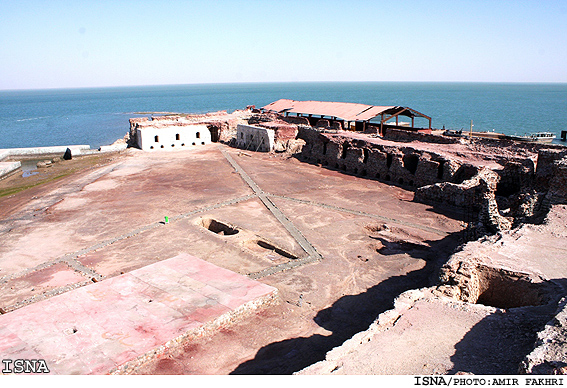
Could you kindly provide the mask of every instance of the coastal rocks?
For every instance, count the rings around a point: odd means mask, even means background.
[[[36,164],[37,168],[46,168],[51,167],[52,163],[52,161],[51,160],[47,160],[45,161],[41,161]]]

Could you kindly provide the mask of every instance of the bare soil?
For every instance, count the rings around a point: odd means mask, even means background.
[[[75,159],[45,169],[52,179],[65,171],[73,173],[0,199],[0,307],[7,312],[92,279],[99,281],[186,252],[219,266],[246,275],[306,256],[299,244],[264,205],[223,156],[217,143],[196,150],[149,154],[135,149],[106,159]],[[445,209],[412,202],[413,192],[385,184],[269,154],[243,152],[225,147],[234,159],[322,256],[322,260],[260,278],[260,281],[278,288],[281,300],[279,304],[215,334],[186,344],[178,353],[146,365],[137,372],[141,374],[290,374],[323,359],[328,351],[369,326],[380,313],[392,308],[394,298],[404,291],[431,285],[432,276],[460,242],[462,224],[460,215]],[[238,229],[236,234],[214,232],[203,225],[203,219],[212,219]],[[0,183],[0,188],[17,186],[29,178],[13,176]],[[290,257],[283,256],[270,246],[289,253]],[[258,240],[270,243],[262,248]]]

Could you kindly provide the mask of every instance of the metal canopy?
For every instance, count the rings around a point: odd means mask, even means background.
[[[262,109],[275,112],[282,114],[292,113],[305,116],[319,115],[349,121],[368,121],[378,116],[381,116],[381,123],[399,115],[405,116],[413,118],[417,116],[427,118],[431,124],[431,118],[410,108],[397,106],[377,106],[354,103],[333,102],[311,101],[298,101],[286,99],[281,99],[264,106]]]

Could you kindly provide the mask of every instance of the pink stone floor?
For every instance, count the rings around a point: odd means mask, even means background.
[[[3,359],[45,359],[51,374],[103,374],[156,348],[221,316],[257,299],[275,293],[276,289],[187,254],[180,255],[113,278],[68,292],[0,316],[0,354]]]

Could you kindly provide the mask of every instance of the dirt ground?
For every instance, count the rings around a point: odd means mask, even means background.
[[[306,252],[221,153],[222,148],[229,154],[322,257],[320,261],[304,264],[257,279],[279,289],[280,303],[215,334],[186,344],[179,352],[146,365],[137,372],[144,374],[290,374],[323,359],[328,351],[369,326],[380,313],[392,308],[394,298],[404,291],[429,286],[435,271],[460,243],[462,224],[460,214],[413,202],[413,192],[397,187],[269,154],[245,152],[215,143],[194,150],[163,153],[147,153],[133,149],[104,160],[86,162],[68,175],[0,199],[0,306],[5,313],[87,283],[118,275],[185,252],[244,275],[257,274],[266,269],[305,258]],[[34,176],[24,178],[18,175],[9,178],[0,185],[19,184]]]

